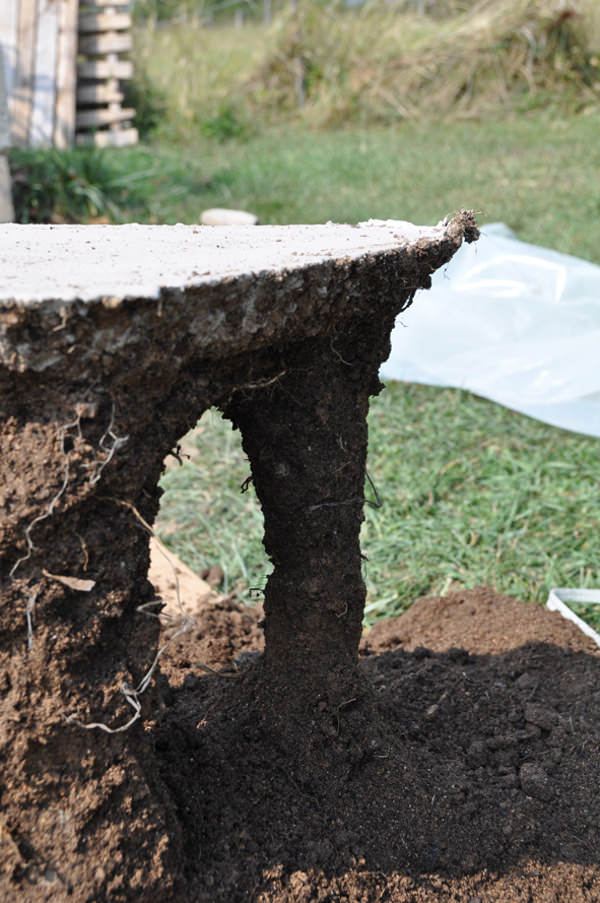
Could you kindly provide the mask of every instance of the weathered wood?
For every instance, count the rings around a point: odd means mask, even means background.
[[[91,128],[109,125],[115,123],[131,120],[135,117],[135,110],[128,108],[107,109],[102,108],[100,109],[86,110],[77,112],[76,119],[76,126],[77,130],[84,128]]]
[[[127,52],[132,49],[132,34],[115,32],[108,32],[83,38],[79,42],[79,52],[83,54],[103,54]]]
[[[98,13],[94,14],[80,15],[78,23],[78,30],[80,34],[84,34],[109,31],[116,31],[130,29],[132,22],[130,13],[108,13]]]
[[[119,59],[120,54],[128,52],[132,48],[131,25],[131,14],[117,9],[124,4],[100,3],[90,0],[80,9],[79,22],[79,53],[89,57],[78,66],[78,76],[84,83],[79,85],[77,96],[78,106],[98,105],[103,107],[96,109],[79,109],[76,120],[77,144],[101,146],[122,146],[136,143],[138,136],[135,128],[123,129],[118,125],[132,119],[136,111],[119,108],[125,97],[119,86],[119,80],[132,77],[132,63]],[[95,128],[102,129],[94,134],[85,134],[86,130]],[[97,80],[95,84],[85,84],[85,78]],[[106,57],[99,60],[93,57]]]
[[[14,209],[12,201],[11,182],[11,175],[7,160],[0,149],[0,223],[14,222]]]
[[[2,0],[2,12],[0,16],[0,45],[2,49],[4,60],[4,71],[6,96],[10,106],[16,69],[17,49],[18,0]]]
[[[87,10],[96,7],[128,7],[132,6],[132,0],[81,0],[80,5],[82,12],[87,12]]]
[[[60,148],[69,147],[73,142],[75,130],[76,57],[77,49],[77,28],[78,0],[60,0],[59,13],[58,59],[57,72],[54,135],[54,145]]]
[[[129,5],[129,0],[93,0],[81,4],[82,14],[78,23],[79,0],[0,0],[0,40],[4,53],[4,67],[11,137],[3,142],[21,146],[56,146],[64,149],[73,143],[76,129],[107,124],[114,127],[132,117],[133,113],[117,110],[125,96],[116,81],[131,78],[134,69],[130,61],[119,59],[118,55],[129,51],[132,45],[130,12],[122,8]],[[114,107],[100,114],[84,111],[76,124],[76,102],[82,105],[106,105]],[[77,64],[78,30],[82,35],[79,52],[93,57]],[[103,84],[77,84],[77,78],[108,82]],[[133,132],[127,129],[127,142],[131,141]]]
[[[14,221],[14,210],[12,202],[11,181],[11,175],[7,160],[2,151],[9,144],[10,134],[10,121],[8,113],[8,98],[6,88],[3,46],[0,41],[0,223],[10,222]]]
[[[29,140],[31,146],[50,146],[53,140],[58,38],[58,20],[56,4],[49,5],[47,0],[38,0],[37,19],[37,31],[33,101]]]
[[[81,133],[77,135],[77,146],[83,146],[108,147],[123,147],[137,145],[139,136],[137,129],[132,127],[127,129],[115,129],[105,130],[87,133]]]
[[[124,98],[124,94],[118,89],[118,82],[116,85],[111,81],[105,83],[81,85],[77,87],[77,101],[79,105],[92,104],[115,103],[121,103]]]
[[[133,65],[131,61],[123,60],[90,60],[78,62],[77,71],[79,78],[86,79],[105,79],[113,77],[123,81],[132,78],[133,74]]]
[[[0,43],[0,152],[9,145],[10,137],[10,121],[8,111],[8,97],[5,85],[5,74],[3,62],[3,47]]]
[[[17,34],[17,66],[12,91],[11,116],[11,127],[12,143],[17,146],[24,147],[28,145],[32,109],[35,60],[35,46],[37,15],[37,0],[20,0]]]

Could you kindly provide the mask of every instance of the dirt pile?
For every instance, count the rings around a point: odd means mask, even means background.
[[[363,639],[361,669],[372,684],[382,727],[378,744],[357,760],[354,754],[350,700],[333,723],[320,726],[330,748],[346,758],[347,772],[323,773],[320,783],[292,772],[289,753],[269,731],[269,719],[252,700],[252,655],[260,649],[257,612],[232,602],[207,609],[206,622],[222,639],[228,635],[242,675],[233,681],[204,675],[191,664],[202,650],[211,664],[233,674],[230,655],[209,654],[204,621],[167,651],[163,665],[166,709],[152,730],[162,776],[175,801],[185,842],[187,890],[180,900],[272,903],[393,901],[397,903],[440,901],[503,903],[600,900],[600,803],[594,789],[600,776],[600,654],[592,642],[558,615],[483,589],[418,601],[404,616],[377,624]],[[231,721],[232,695],[247,697],[246,718]],[[303,745],[303,725],[298,725],[298,745]]]

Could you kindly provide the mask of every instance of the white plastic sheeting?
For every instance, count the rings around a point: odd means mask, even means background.
[[[419,292],[414,306],[400,316],[392,335],[392,353],[380,372],[384,378],[464,388],[545,422],[574,431],[600,436],[600,266],[563,254],[519,241],[504,223],[483,226],[480,241],[462,247],[447,267],[434,274],[432,290]]]
[[[546,604],[548,609],[559,611],[563,616],[577,625],[582,632],[591,637],[598,646],[600,646],[600,634],[582,619],[576,615],[566,603],[575,602],[587,606],[600,608],[600,590],[592,589],[582,589],[552,588]]]

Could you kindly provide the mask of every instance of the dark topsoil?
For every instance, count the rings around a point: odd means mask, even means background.
[[[561,615],[481,589],[420,600],[404,616],[379,623],[362,638],[362,670],[374,689],[372,701],[379,714],[379,730],[370,741],[354,736],[353,699],[346,700],[334,714],[323,705],[322,742],[331,749],[335,768],[305,775],[289,763],[294,751],[274,739],[259,706],[252,706],[252,686],[262,643],[258,612],[229,601],[208,605],[194,630],[174,640],[162,659],[162,714],[150,725],[161,772],[175,802],[186,856],[180,900],[190,903],[370,901],[456,901],[462,903],[567,903],[600,901],[600,653],[596,646]],[[201,672],[200,661],[224,670],[231,680]],[[295,725],[290,723],[286,743],[293,743]],[[298,748],[302,748],[304,727],[298,724]],[[240,717],[240,692],[249,702]]]
[[[600,887],[593,863],[597,811],[584,795],[597,776],[596,741],[586,705],[599,704],[589,683],[598,672],[596,655],[549,645],[482,656],[469,645],[459,653],[417,652],[375,636],[361,673],[357,661],[364,601],[359,539],[362,516],[369,397],[381,391],[378,375],[396,315],[462,243],[478,237],[472,213],[463,210],[436,239],[424,239],[387,253],[330,261],[287,273],[256,274],[168,292],[157,299],[99,298],[91,304],[3,305],[4,362],[0,376],[0,903],[183,903],[252,901],[409,899],[433,883],[466,881],[470,897],[479,883],[466,875],[496,868],[505,874],[529,856],[546,886],[570,887],[563,865],[555,878],[553,861],[566,861],[581,895],[585,882]],[[265,588],[265,655],[245,656],[232,674],[230,658],[256,650],[262,639],[255,612],[207,607],[163,660],[164,673],[144,691],[158,636],[159,622],[145,616],[154,591],[148,580],[148,529],[157,515],[164,458],[212,404],[240,428],[265,520],[265,549],[275,568]],[[200,671],[207,644],[197,633],[212,638],[212,666],[230,668],[229,678]]]

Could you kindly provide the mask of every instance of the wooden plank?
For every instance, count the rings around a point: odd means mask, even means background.
[[[73,143],[75,131],[76,58],[77,50],[77,32],[78,0],[58,0],[59,6],[59,24],[56,97],[54,131],[54,145],[60,148],[67,148]]]
[[[116,109],[95,109],[82,111],[78,111],[76,117],[76,126],[77,130],[85,128],[93,128],[134,119],[136,110],[128,108],[118,108]]]
[[[79,42],[79,52],[83,54],[103,54],[127,52],[131,50],[132,46],[132,37],[130,33],[108,32],[100,34],[81,38]]]
[[[133,128],[127,129],[117,129],[113,130],[97,131],[93,133],[81,133],[77,135],[77,145],[82,146],[111,147],[118,147],[131,146],[138,143],[138,134],[137,129]]]
[[[10,121],[8,109],[8,97],[5,85],[5,73],[3,61],[3,47],[0,43],[0,152],[10,144]],[[3,158],[0,157],[0,165]]]
[[[14,222],[14,209],[12,201],[11,182],[11,176],[10,171],[6,157],[0,151],[0,223]]]
[[[37,0],[20,0],[17,34],[17,64],[12,91],[11,116],[11,140],[14,145],[24,147],[28,145],[32,109],[35,59],[35,49],[37,18]]]
[[[88,8],[101,7],[132,7],[132,0],[81,0],[81,6],[83,11],[87,11]]]
[[[80,34],[85,34],[99,32],[125,30],[131,28],[132,22],[130,13],[98,13],[94,14],[79,15],[78,30]]]
[[[58,12],[55,3],[50,4],[45,0],[38,0],[38,19],[33,96],[33,104],[29,142],[31,146],[51,146],[53,141],[54,125],[54,111],[56,95],[56,69],[58,38]]]
[[[104,79],[113,77],[122,80],[130,79],[133,75],[133,65],[131,61],[121,60],[93,60],[80,62],[77,67],[77,72],[80,79]]]
[[[17,37],[18,15],[18,0],[1,0],[2,10],[0,17],[0,44],[3,50],[5,87],[9,110],[17,66]]]
[[[115,103],[121,103],[124,98],[124,94],[113,83],[97,83],[99,84],[79,85],[77,91],[77,105]]]

